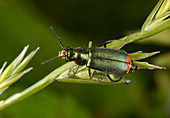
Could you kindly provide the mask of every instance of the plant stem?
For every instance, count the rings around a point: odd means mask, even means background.
[[[70,62],[68,63],[67,63],[60,67],[55,70],[41,80],[36,83],[23,91],[19,93],[15,94],[6,100],[5,101],[1,101],[2,104],[0,104],[0,110],[2,110],[22,100],[30,96],[38,91],[42,89],[51,83],[54,82],[59,75],[70,68],[73,68],[71,67],[75,66],[75,64],[71,62]]]
[[[153,29],[147,30],[143,32],[137,32],[133,34],[129,37],[128,41],[125,42],[125,44],[126,44],[139,40],[152,36],[161,32],[169,28],[170,28],[170,22],[166,22],[168,23],[163,24],[159,27]],[[112,42],[108,44],[107,45],[108,48],[113,48],[111,47],[115,46],[115,42]],[[119,39],[120,40],[121,40],[125,41],[127,38],[127,36],[124,37]]]

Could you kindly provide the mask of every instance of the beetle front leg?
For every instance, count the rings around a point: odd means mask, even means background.
[[[88,68],[89,79],[92,79],[94,74],[94,71],[92,75],[91,74],[91,69]]]
[[[71,72],[72,70],[73,74],[76,74],[79,68],[79,66],[78,64],[74,70],[74,67],[70,68],[67,75],[69,75]]]
[[[107,40],[105,43],[104,41],[104,47],[105,49],[108,42]]]
[[[70,68],[67,75],[69,76],[70,72],[71,72],[71,68]]]
[[[73,74],[76,74],[79,68],[79,65],[77,65],[75,70],[73,67]]]
[[[110,82],[118,82],[123,78],[121,77],[117,80],[115,80],[111,79],[110,75],[108,74],[105,75],[112,81]]]
[[[89,41],[88,49],[92,47],[92,41]]]

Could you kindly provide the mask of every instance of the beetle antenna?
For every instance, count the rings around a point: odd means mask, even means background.
[[[44,64],[54,60],[61,57],[66,57],[64,56],[57,56],[53,58],[52,58],[41,63],[42,64]]]
[[[55,35],[59,42],[61,47],[65,50],[66,50],[63,45],[60,39],[60,38],[55,31],[51,25],[50,27],[52,31]]]

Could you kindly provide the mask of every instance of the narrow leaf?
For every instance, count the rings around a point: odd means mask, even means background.
[[[1,90],[0,91],[0,95],[6,90],[9,88],[7,87]]]
[[[163,2],[161,7],[157,13],[155,17],[156,18],[157,18],[161,16],[163,15],[161,14],[163,14],[170,10],[170,0],[164,0],[164,2]]]
[[[10,75],[16,67],[22,60],[29,46],[26,46],[16,59],[6,68],[0,77],[0,83],[1,83],[10,76]]]
[[[31,60],[39,49],[39,46],[37,49],[33,51],[26,57],[24,59],[15,69],[11,74],[11,76],[19,72],[26,67],[26,66]]]
[[[29,72],[29,71],[33,69],[34,68],[29,68],[21,72],[10,77],[4,81],[0,84],[0,91],[1,91],[7,87],[11,86],[10,85],[14,83],[18,80],[25,74]]]
[[[156,65],[150,64],[147,62],[142,62],[134,61],[134,62],[138,67],[138,69],[151,69],[149,70],[158,69],[166,69],[166,67],[161,67]]]
[[[159,53],[161,51],[157,51],[149,53],[145,53],[141,51],[137,51],[139,52],[131,53],[128,54],[132,60],[139,60],[144,59],[148,57],[152,56]]]
[[[162,4],[164,0],[159,0],[159,1],[155,7],[147,18],[141,29],[141,32],[143,32],[147,30],[149,25],[150,25],[151,21],[155,18],[154,17]]]
[[[1,102],[0,100],[0,105],[4,103],[3,99]]]
[[[0,111],[24,99],[37,92],[38,91],[39,91],[51,83],[55,81],[57,77],[70,68],[75,66],[74,62],[69,62],[60,67],[56,69],[48,75],[41,80],[36,83],[23,91],[15,95],[10,97],[6,100],[3,102],[4,103],[0,105]]]
[[[157,28],[162,25],[167,23],[170,22],[170,17],[169,19],[170,15],[170,11],[164,14],[160,17],[158,17],[158,18],[153,20],[151,24],[148,26],[148,30],[155,28]]]
[[[0,77],[2,73],[7,63],[8,62],[5,62],[0,70]]]

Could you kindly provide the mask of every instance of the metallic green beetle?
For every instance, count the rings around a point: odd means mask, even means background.
[[[124,75],[130,72],[136,71],[138,67],[136,66],[125,51],[117,49],[114,49],[106,48],[106,43],[104,44],[104,48],[94,47],[91,46],[91,42],[89,43],[89,47],[87,50],[83,48],[80,47],[76,48],[69,47],[65,48],[61,42],[60,38],[58,36],[55,32],[51,26],[51,28],[52,30],[56,36],[63,50],[58,53],[60,54],[56,57],[46,61],[41,64],[43,64],[57,58],[63,59],[67,61],[73,61],[78,65],[86,65],[88,68],[89,76],[90,80],[93,76],[93,73],[91,76],[91,70],[89,69],[92,69],[103,72],[112,82],[117,82],[121,80]],[[116,76],[120,76],[120,79],[116,80],[110,79],[112,78],[108,75],[111,74]]]

